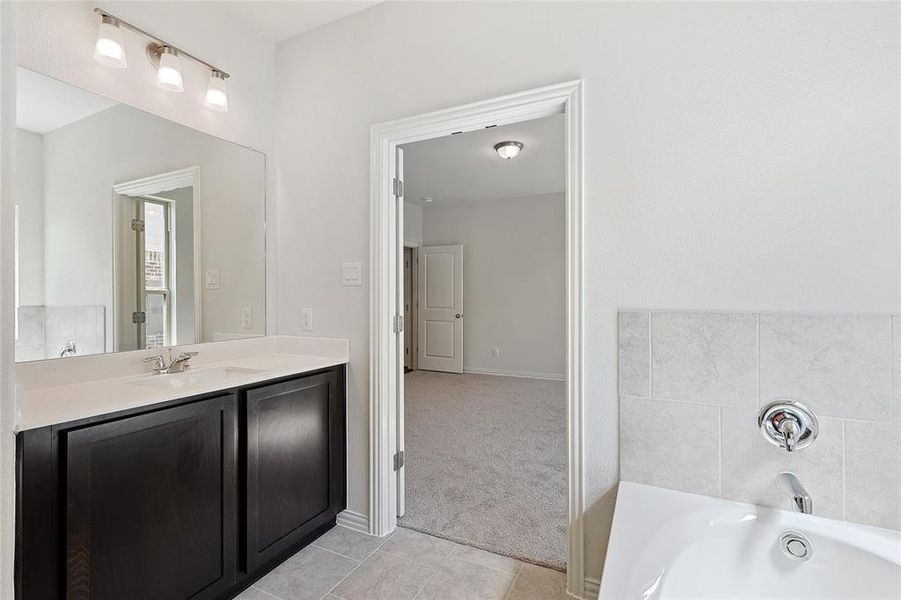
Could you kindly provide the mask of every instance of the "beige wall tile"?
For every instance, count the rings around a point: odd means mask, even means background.
[[[652,356],[652,397],[656,398],[734,406],[755,406],[757,402],[757,358],[756,349],[757,331],[756,316],[752,314],[730,313],[654,312],[651,316]]]

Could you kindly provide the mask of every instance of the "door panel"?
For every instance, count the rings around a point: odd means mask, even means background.
[[[338,461],[338,444],[343,444],[338,433],[338,381],[334,371],[251,390],[247,394],[246,408],[247,428],[246,484],[247,488],[247,519],[246,526],[248,570],[252,570],[303,538],[308,533],[337,516],[340,491],[329,468]]]
[[[65,434],[66,464],[65,487],[66,504],[65,575],[66,599],[102,600],[157,600],[161,598],[213,598],[232,585],[236,578],[235,519],[236,424],[232,397],[219,397],[192,404],[79,429]]]
[[[419,345],[418,368],[423,369],[459,373],[463,371],[463,245],[420,247],[419,272]]]

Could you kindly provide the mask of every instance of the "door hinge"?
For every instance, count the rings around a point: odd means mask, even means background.
[[[142,324],[146,322],[146,312],[142,311],[132,312],[132,324]]]
[[[393,178],[393,192],[394,196],[398,197],[402,197],[404,194],[404,182],[396,178]]]
[[[141,232],[145,231],[145,221],[142,219],[131,219],[131,229],[137,232]]]
[[[394,315],[393,326],[393,331],[398,334],[403,332],[404,328],[404,320],[403,315]]]
[[[393,461],[394,471],[397,471],[404,467],[405,463],[405,455],[404,451],[400,451],[395,453]]]

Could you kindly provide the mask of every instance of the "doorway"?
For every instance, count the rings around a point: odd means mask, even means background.
[[[190,344],[199,340],[202,329],[201,218],[199,168],[193,167],[115,185],[113,189],[112,209],[113,221],[113,338],[115,351],[144,349],[179,344]]]
[[[384,535],[394,530],[402,497],[398,482],[403,479],[403,405],[397,401],[403,398],[403,331],[400,307],[402,300],[402,231],[404,220],[402,173],[397,170],[404,162],[397,149],[403,144],[560,114],[564,114],[566,139],[565,194],[566,381],[567,569],[568,592],[580,596],[584,588],[582,526],[583,503],[582,416],[582,236],[581,217],[582,195],[581,170],[581,82],[576,81],[498,98],[372,127],[372,194],[371,279],[373,283],[371,307],[371,438],[370,533]]]

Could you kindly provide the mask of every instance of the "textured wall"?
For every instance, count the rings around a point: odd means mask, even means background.
[[[340,286],[341,260],[369,260],[369,129],[372,124],[575,78],[584,80],[585,428],[586,572],[594,578],[600,573],[618,477],[617,310],[625,306],[756,310],[899,311],[898,5],[885,3],[740,3],[388,2],[284,42],[278,49],[277,149],[279,173],[279,332],[300,333],[300,305],[315,308],[315,335],[349,337],[351,346],[348,399],[348,497],[351,510],[368,512],[369,446],[369,288]]]
[[[815,514],[901,530],[901,347],[901,318],[875,314],[858,315],[628,311],[620,313],[619,340],[620,446],[621,476],[623,480],[788,509],[788,497],[774,479],[783,469],[797,473],[813,497]],[[778,399],[796,399],[811,409],[819,419],[820,435],[810,446],[791,454],[763,440],[757,424],[758,409]]]

